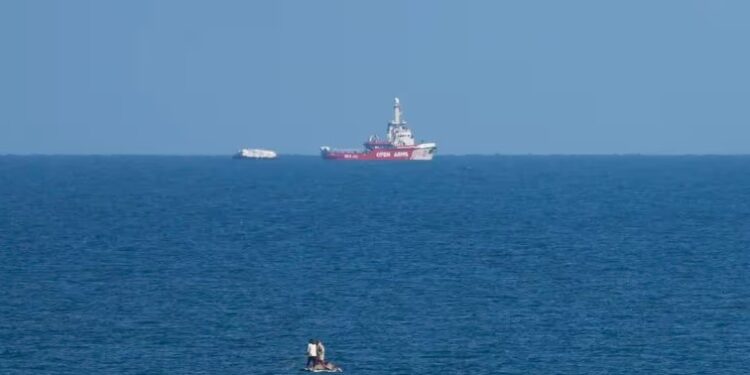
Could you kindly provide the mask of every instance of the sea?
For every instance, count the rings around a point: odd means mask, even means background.
[[[439,156],[431,162],[338,162],[293,155],[270,161],[240,160],[217,156],[0,156],[0,374],[303,374],[307,341],[318,338],[326,347],[327,358],[349,374],[747,374],[750,370],[750,156]]]

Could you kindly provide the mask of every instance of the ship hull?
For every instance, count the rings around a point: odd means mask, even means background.
[[[407,161],[416,160],[427,161],[432,159],[436,151],[436,147],[432,145],[424,146],[421,145],[416,147],[410,147],[387,149],[381,149],[362,151],[351,151],[337,150],[325,148],[321,149],[321,156],[327,160],[394,160]]]

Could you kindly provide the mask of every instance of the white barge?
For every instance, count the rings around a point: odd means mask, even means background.
[[[275,151],[262,149],[247,149],[243,148],[238,151],[232,158],[239,159],[277,159],[277,154]]]

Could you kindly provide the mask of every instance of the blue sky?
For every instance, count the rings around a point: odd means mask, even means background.
[[[383,133],[391,114],[392,97],[399,96],[417,138],[438,142],[440,153],[563,154],[645,153],[650,154],[750,153],[750,1],[385,1],[188,1],[79,1],[0,1],[0,154],[230,154],[240,147],[270,147],[284,153],[316,154],[320,145],[357,147],[372,133]]]

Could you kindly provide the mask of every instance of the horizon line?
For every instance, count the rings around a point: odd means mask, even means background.
[[[434,158],[445,157],[465,157],[469,156],[482,157],[505,157],[528,156],[547,157],[554,156],[558,157],[605,156],[630,156],[663,157],[698,156],[750,156],[750,153],[452,153],[448,154],[437,154]],[[123,156],[158,157],[224,157],[231,158],[233,154],[207,154],[197,153],[193,154],[171,153],[166,153],[162,154],[156,153],[0,153],[0,157],[85,157],[90,156],[117,157]],[[320,157],[320,154],[284,153],[279,153],[279,157]]]

